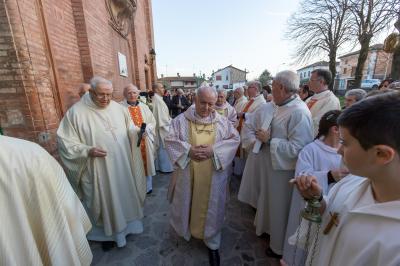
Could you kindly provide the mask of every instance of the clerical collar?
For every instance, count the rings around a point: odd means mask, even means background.
[[[295,94],[293,95],[284,101],[280,104],[275,104],[278,106],[283,106],[287,104],[295,99],[296,99],[296,95]]]
[[[326,88],[326,89],[317,93],[314,94],[319,94],[323,93],[330,90],[328,89],[330,88]]]
[[[140,101],[132,102],[127,101],[127,103],[131,106],[136,106],[140,103],[138,102]]]

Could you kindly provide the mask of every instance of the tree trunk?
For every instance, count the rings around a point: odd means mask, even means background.
[[[391,78],[394,80],[400,80],[400,43],[398,43],[393,53],[392,63],[391,74]],[[400,8],[398,11],[398,18],[394,25],[400,35]],[[400,36],[397,37],[400,38]]]
[[[358,89],[361,85],[362,76],[365,63],[368,57],[369,48],[371,37],[371,36],[367,34],[363,34],[365,35],[360,36],[359,40],[361,47],[359,55],[355,73],[355,78],[354,87]]]
[[[334,88],[334,84],[336,75],[336,49],[331,49],[329,55],[329,69],[332,75],[332,80],[330,84],[329,83],[329,88],[332,92]]]
[[[400,44],[398,44],[393,54],[392,66],[391,71],[391,75],[390,77],[394,80],[400,80]]]

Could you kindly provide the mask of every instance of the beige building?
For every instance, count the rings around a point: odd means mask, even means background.
[[[182,89],[185,91],[194,91],[198,86],[198,79],[195,75],[191,76],[185,76],[181,77],[178,72],[177,76],[164,77],[162,76],[159,80],[158,78],[158,82],[161,82],[167,88],[165,89],[169,89],[173,91],[177,89]]]
[[[377,79],[382,80],[390,77],[392,61],[392,54],[389,54],[383,51],[383,44],[377,44],[370,47],[367,59],[364,65],[363,74],[362,79]],[[339,57],[340,61],[340,68],[339,79],[337,83],[337,90],[345,90],[351,87],[353,81],[355,77],[355,72],[359,55],[359,51],[354,51],[356,52],[349,53]]]

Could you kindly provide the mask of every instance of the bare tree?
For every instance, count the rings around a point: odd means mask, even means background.
[[[352,38],[350,30],[351,26],[349,6],[349,0],[303,0],[300,5],[300,10],[292,15],[288,22],[288,29],[286,33],[286,38],[296,44],[296,50],[295,57],[298,63],[307,62],[314,57],[325,53],[329,59],[329,68],[334,78],[336,75],[336,60],[338,49]],[[333,89],[333,81],[329,88]]]
[[[400,42],[398,42],[393,53],[393,57],[391,73],[391,78],[398,80],[400,79]],[[397,38],[400,39],[400,4],[399,2],[397,9],[397,20],[394,26],[397,30],[398,31]]]
[[[350,9],[352,13],[353,31],[357,37],[359,43],[361,47],[355,73],[355,80],[354,87],[360,87],[361,83],[364,65],[367,60],[371,39],[383,30],[390,27],[396,17],[396,13],[393,11],[398,0],[351,0],[351,5]]]

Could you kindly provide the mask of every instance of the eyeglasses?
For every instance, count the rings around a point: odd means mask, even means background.
[[[96,98],[103,99],[112,99],[112,93],[110,94],[103,93],[99,94],[94,90],[91,90],[91,91]]]

